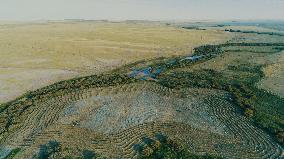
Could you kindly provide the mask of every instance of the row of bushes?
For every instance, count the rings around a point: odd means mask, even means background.
[[[171,70],[177,68],[181,68],[190,66],[195,63],[198,63],[206,61],[214,57],[219,54],[223,53],[223,51],[219,45],[204,45],[206,46],[201,46],[194,49],[194,54],[191,56],[199,56],[201,57],[196,60],[183,60],[188,56],[175,57],[167,59],[165,59],[162,61],[160,61],[157,63],[154,62],[150,67],[155,68],[162,68],[165,70]]]
[[[228,52],[244,52],[259,53],[277,53],[283,51],[284,51],[284,47],[281,47],[277,46],[279,47],[274,47],[268,50],[262,49],[260,49],[256,50],[258,49],[253,50],[248,48],[240,48],[226,49],[223,51]]]
[[[223,52],[220,45],[203,45],[205,46],[200,46],[196,48],[194,48],[194,55],[200,55],[207,56],[219,54],[223,53]]]
[[[31,92],[27,95],[27,98],[35,98],[39,96],[44,95],[51,94],[61,90],[65,90],[68,91],[76,89],[82,89],[96,87],[103,87],[112,86],[129,83],[134,82],[134,79],[127,77],[129,76],[118,74],[111,74],[105,75],[107,74],[103,74],[101,75],[95,75],[84,77],[68,80],[59,82],[54,84],[35,91]]]
[[[257,47],[266,46],[275,46],[275,50],[280,52],[281,51],[284,49],[284,43],[223,43],[225,44],[211,45],[207,45],[201,46],[194,48],[194,54],[192,55],[197,55],[210,56],[208,57],[220,54],[224,52],[222,48],[232,46],[253,46]]]
[[[205,30],[207,29],[196,27],[198,26],[186,26],[182,27],[183,29],[196,30]]]
[[[225,29],[226,32],[231,32],[236,33],[234,32],[241,33],[252,34],[267,35],[273,35],[280,36],[284,36],[284,34],[280,33],[272,32],[264,32],[252,31],[238,30],[229,29]]]
[[[262,42],[258,43],[247,43],[244,42],[240,43],[226,43],[218,45],[218,46],[222,47],[235,46],[277,46],[279,47],[284,46],[284,43],[260,43]]]

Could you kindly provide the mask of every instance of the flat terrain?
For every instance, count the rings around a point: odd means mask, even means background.
[[[259,82],[259,87],[270,91],[284,98],[284,58],[284,52],[281,52],[281,53],[271,56],[270,57],[273,62],[273,63],[264,68],[265,78]]]
[[[224,42],[229,39],[230,35],[220,31],[209,30],[203,31],[189,30],[167,26],[162,24],[123,22],[119,23],[105,22],[78,22],[63,21],[59,22],[12,23],[1,23],[0,29],[0,103],[6,102],[22,94],[28,90],[33,90],[53,83],[57,81],[74,77],[106,71],[131,62],[165,56],[188,54],[192,54],[192,49],[196,46],[211,43],[217,43]]]

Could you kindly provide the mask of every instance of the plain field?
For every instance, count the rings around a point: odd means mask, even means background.
[[[110,70],[122,65],[144,59],[150,59],[163,56],[168,56],[186,54],[191,54],[192,50],[195,46],[211,43],[220,43],[229,39],[230,35],[221,31],[211,30],[200,31],[194,30],[189,30],[167,26],[162,24],[140,23],[139,24],[131,23],[91,22],[39,22],[37,23],[24,23],[8,24],[1,23],[0,29],[0,103],[11,100],[29,90],[33,90],[58,81],[84,75],[93,74]]]
[[[259,88],[265,89],[284,98],[284,52],[281,52],[281,53],[274,55],[273,55],[270,57],[271,61],[274,61],[273,64],[269,65],[263,69],[263,70],[265,74],[265,78],[261,80],[258,84]]]

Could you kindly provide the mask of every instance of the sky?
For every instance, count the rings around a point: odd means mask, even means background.
[[[235,19],[237,20],[242,19],[246,20],[257,19],[257,20],[261,19],[284,20],[284,0],[0,0],[0,20],[6,21],[8,20],[12,21],[23,20],[51,20],[74,19],[86,19],[99,20],[103,19],[114,20],[231,20]]]

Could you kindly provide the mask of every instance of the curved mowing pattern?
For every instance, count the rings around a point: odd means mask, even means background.
[[[261,130],[253,126],[246,118],[242,117],[237,109],[228,101],[224,92],[212,90],[200,89],[185,89],[177,90],[171,89],[149,82],[144,82],[110,87],[93,88],[74,91],[67,94],[59,95],[52,98],[44,98],[37,101],[18,115],[13,122],[15,125],[6,132],[2,134],[1,144],[10,147],[19,147],[23,148],[22,155],[28,157],[37,154],[39,146],[53,140],[60,142],[63,146],[70,145],[81,147],[85,147],[110,158],[135,158],[137,154],[134,149],[134,145],[143,143],[142,138],[145,136],[153,136],[157,133],[162,133],[178,142],[187,146],[192,153],[202,154],[206,153],[217,154],[229,158],[279,158],[282,152],[281,147],[277,144],[267,135]],[[17,111],[21,110],[19,106]]]
[[[248,120],[244,116],[236,115],[238,111],[235,107],[225,100],[215,96],[211,96],[213,97],[205,98],[205,102],[211,106],[212,114],[217,117],[220,121],[226,125],[227,132],[235,138],[241,141],[237,146],[237,150],[238,149],[242,151],[235,151],[231,152],[227,150],[231,147],[227,145],[222,146],[217,149],[226,156],[232,156],[237,157],[244,154],[244,158],[278,158],[283,151],[281,147],[277,144],[273,142],[271,138],[261,130],[257,128],[250,124]]]

